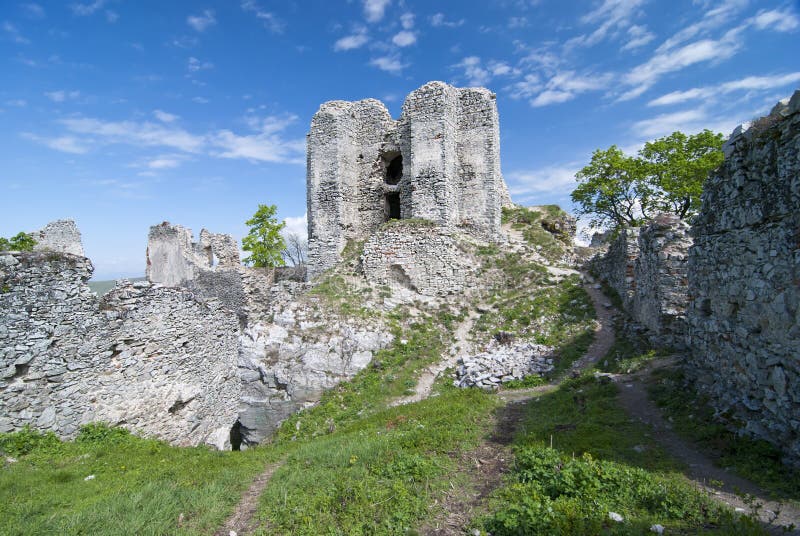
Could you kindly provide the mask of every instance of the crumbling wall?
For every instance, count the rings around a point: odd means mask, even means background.
[[[36,242],[33,250],[40,251],[51,251],[61,253],[66,253],[83,257],[84,253],[81,239],[81,235],[74,221],[69,219],[65,220],[57,220],[49,223],[42,229],[31,233]]]
[[[769,116],[735,130],[724,146],[725,160],[720,169],[711,174],[705,185],[701,212],[692,229],[694,244],[689,253],[689,278],[688,343],[692,353],[685,372],[710,399],[720,414],[731,414],[745,432],[772,442],[786,450],[795,461],[800,460],[800,282],[800,97],[799,90],[790,100],[778,104]]]
[[[638,324],[646,328],[652,341],[660,345],[680,348],[684,346],[687,296],[687,266],[688,250],[692,242],[689,233],[689,225],[673,214],[659,214],[645,227],[624,229],[609,245],[607,251],[591,261],[593,270],[619,294],[623,307]]]
[[[429,296],[445,295],[464,292],[474,274],[474,263],[451,232],[430,225],[408,224],[397,222],[372,235],[365,244],[361,258],[361,265],[366,279],[373,284],[404,288]]]
[[[237,417],[241,385],[237,377],[238,318],[217,302],[200,303],[186,290],[153,286],[147,282],[123,283],[99,301],[86,284],[92,273],[91,261],[79,256],[49,252],[0,254],[0,377],[0,431],[9,431],[27,425],[43,430],[51,430],[61,437],[73,437],[81,425],[97,420],[122,425],[144,435],[157,437],[181,445],[212,444],[224,448]]]
[[[631,316],[654,336],[658,343],[671,347],[684,347],[686,328],[685,322],[688,297],[687,266],[688,250],[692,243],[689,233],[689,225],[677,216],[670,214],[660,214],[649,224],[641,230],[638,240],[639,253],[634,266],[634,293],[630,305]]]
[[[200,300],[218,299],[229,308],[242,315],[246,314],[248,303],[243,276],[244,270],[240,263],[238,245],[237,241],[231,236],[226,234],[214,234],[205,229],[201,230],[198,242],[194,242],[191,229],[165,222],[150,228],[148,238],[146,276],[149,282],[172,287],[183,287],[192,289]]]
[[[629,310],[634,298],[636,283],[634,275],[634,269],[639,253],[639,228],[622,228],[616,238],[609,244],[608,249],[604,254],[592,260],[591,266],[593,271],[612,288],[616,291],[622,301],[624,309]]]
[[[338,262],[342,251],[349,240],[364,240],[391,216],[389,197],[398,196],[400,219],[415,218],[427,219],[446,229],[461,229],[486,239],[497,240],[500,235],[501,206],[511,202],[500,169],[499,144],[499,122],[494,94],[483,88],[456,88],[441,82],[431,82],[407,95],[400,119],[393,122],[384,104],[372,99],[355,102],[334,101],[323,104],[312,120],[308,141],[307,193],[309,221],[309,278],[315,277]],[[396,184],[386,180],[389,165],[398,156],[402,161],[402,176]]]

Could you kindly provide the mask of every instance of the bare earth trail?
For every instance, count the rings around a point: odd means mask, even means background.
[[[266,487],[275,471],[282,465],[282,462],[275,462],[266,466],[265,470],[255,478],[248,489],[243,495],[240,501],[235,507],[234,511],[221,528],[215,532],[215,536],[241,536],[252,533],[255,527],[253,518],[257,509],[260,496]]]
[[[629,375],[610,375],[619,386],[619,402],[631,417],[652,427],[655,438],[668,454],[686,465],[687,469],[684,474],[700,487],[708,491],[713,498],[736,509],[742,509],[750,513],[750,508],[741,498],[741,494],[748,494],[763,506],[758,513],[759,519],[766,524],[772,523],[769,531],[779,534],[800,534],[800,530],[796,529],[787,533],[779,527],[793,525],[800,528],[800,509],[790,504],[783,504],[767,499],[768,495],[752,482],[729,472],[715,465],[710,458],[675,433],[669,422],[664,419],[659,408],[649,399],[646,388],[647,382],[653,369],[671,364],[670,360],[659,360],[650,363],[645,369]],[[723,482],[722,488],[713,488],[708,484],[712,481]]]

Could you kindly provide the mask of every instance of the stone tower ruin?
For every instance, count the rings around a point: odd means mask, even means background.
[[[435,222],[440,228],[463,231],[488,240],[497,240],[500,235],[501,206],[511,202],[500,170],[498,113],[495,94],[484,88],[457,88],[442,82],[430,82],[408,95],[404,103],[400,120],[393,120],[384,104],[374,98],[354,102],[336,101],[325,102],[313,117],[308,137],[307,188],[309,239],[309,278],[314,277],[335,264],[348,241],[365,239],[389,219],[421,218]]]

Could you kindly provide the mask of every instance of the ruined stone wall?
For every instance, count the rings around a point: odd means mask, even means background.
[[[57,220],[49,223],[42,229],[31,233],[36,242],[33,250],[40,251],[52,251],[62,253],[66,253],[79,256],[84,256],[84,252],[81,239],[81,235],[74,221],[72,220]]]
[[[411,225],[398,222],[376,233],[365,243],[360,262],[366,279],[373,284],[407,289],[428,296],[439,296],[464,292],[474,274],[474,264],[451,232],[427,225]]]
[[[610,244],[605,254],[592,260],[592,270],[611,287],[616,291],[622,301],[624,307],[629,311],[633,300],[636,286],[634,274],[634,267],[639,254],[639,228],[626,228],[621,230],[616,238]]]
[[[157,437],[179,445],[212,444],[224,448],[237,415],[241,388],[237,376],[238,318],[217,302],[199,303],[188,290],[152,286],[148,282],[123,283],[100,300],[86,286],[93,267],[87,258],[50,252],[0,254],[0,394],[0,431],[8,431],[30,425],[39,430],[51,430],[61,437],[73,437],[81,425],[95,420],[122,425],[142,434]]]
[[[669,214],[660,214],[644,227],[624,230],[610,243],[606,252],[592,260],[592,268],[600,278],[608,283],[619,294],[624,308],[637,323],[646,328],[652,341],[660,345],[682,348],[685,342],[687,291],[687,266],[688,250],[692,242],[689,232],[689,225],[676,216]]]
[[[446,229],[459,229],[490,240],[499,239],[501,206],[511,202],[500,169],[499,144],[499,122],[494,94],[483,88],[456,88],[441,82],[431,82],[407,95],[399,121],[393,121],[384,105],[373,99],[354,102],[334,101],[323,104],[312,120],[308,141],[307,191],[309,222],[309,277],[313,278],[337,263],[348,240],[363,240],[378,229],[390,214],[386,194],[395,194],[399,197],[400,217],[427,219]],[[402,157],[402,176],[397,184],[389,184],[385,181],[389,164],[397,156]]]
[[[649,330],[659,344],[671,347],[683,347],[685,343],[685,321],[687,302],[687,268],[688,250],[692,243],[689,233],[689,225],[673,214],[662,214],[655,217],[653,221],[641,230],[638,240],[639,253],[634,266],[634,277],[635,287],[630,306],[631,317]]]
[[[692,230],[694,244],[689,253],[689,292],[691,300],[688,312],[690,359],[685,371],[700,389],[707,394],[721,414],[730,413],[742,424],[745,432],[772,442],[789,452],[794,461],[800,460],[800,275],[800,94],[798,90],[792,98],[777,105],[770,115],[757,121],[751,126],[737,128],[723,148],[725,162],[706,182],[701,211]]]

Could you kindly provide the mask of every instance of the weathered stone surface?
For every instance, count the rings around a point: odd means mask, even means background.
[[[361,265],[367,280],[377,285],[405,288],[424,295],[433,296],[457,293],[462,293],[474,274],[475,263],[460,245],[458,239],[450,232],[431,225],[410,225],[398,222],[372,235],[365,244],[361,260]]]
[[[798,90],[785,107],[778,104],[770,116],[757,120],[748,128],[737,129],[727,143],[725,163],[706,181],[701,212],[692,229],[694,244],[689,253],[689,274],[688,343],[692,357],[686,367],[687,375],[708,395],[720,414],[732,414],[737,421],[744,423],[743,431],[772,442],[786,450],[796,462],[800,460],[800,360],[800,179],[800,94]]]
[[[27,424],[39,429],[51,430],[63,437],[73,437],[81,425],[96,420],[124,426],[142,434],[157,437],[179,445],[197,445],[211,440],[218,445],[220,436],[229,433],[237,418],[241,386],[237,376],[238,320],[236,314],[220,306],[218,302],[200,303],[186,290],[153,286],[146,282],[131,283],[123,281],[100,301],[86,285],[93,269],[89,259],[69,254],[37,253],[0,254],[0,359],[0,412],[3,429],[17,429]]]
[[[84,252],[81,239],[81,235],[74,221],[69,219],[65,220],[58,220],[49,223],[42,229],[31,233],[37,242],[33,250],[40,251],[47,250],[62,253],[66,253],[78,256],[84,256]]]
[[[314,277],[337,263],[348,240],[364,240],[390,218],[419,218],[429,220],[446,229],[458,228],[489,239],[499,239],[501,206],[511,202],[500,170],[498,117],[494,94],[483,88],[456,88],[441,82],[431,82],[408,95],[404,103],[401,118],[394,122],[382,102],[372,99],[355,102],[334,101],[323,104],[313,118],[308,139],[307,193],[309,221],[309,277]]]

